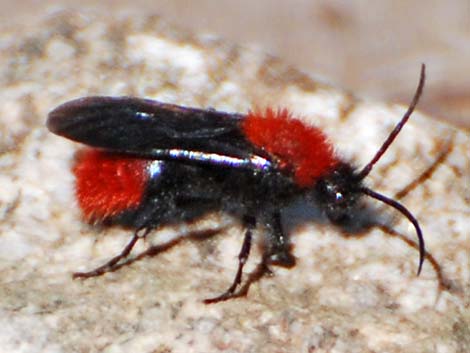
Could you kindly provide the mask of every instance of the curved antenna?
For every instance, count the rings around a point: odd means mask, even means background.
[[[363,193],[388,205],[394,208],[402,214],[412,223],[415,228],[418,239],[419,245],[419,265],[417,273],[418,277],[421,272],[425,256],[426,256],[425,244],[421,229],[417,220],[405,206],[396,201],[365,187],[361,188],[361,190]]]
[[[425,81],[425,64],[421,64],[421,69],[419,83],[415,93],[413,99],[408,108],[406,112],[402,118],[377,152],[373,158],[357,175],[360,181],[368,175],[372,169],[374,165],[381,157],[392,143],[403,127],[406,123],[413,112],[422,94],[423,89]]]

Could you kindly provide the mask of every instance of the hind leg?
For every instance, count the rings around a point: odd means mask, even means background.
[[[151,228],[140,228],[134,232],[133,236],[127,245],[123,249],[120,253],[111,259],[103,265],[93,270],[86,272],[79,272],[73,273],[72,278],[88,278],[93,277],[100,276],[107,272],[111,272],[115,270],[120,261],[126,258],[130,253],[138,240],[145,238],[151,230]],[[139,234],[142,230],[144,234]]]

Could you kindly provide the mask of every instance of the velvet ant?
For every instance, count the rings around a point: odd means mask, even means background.
[[[290,243],[281,223],[281,209],[300,198],[315,202],[333,224],[343,225],[349,222],[361,196],[365,195],[380,201],[397,210],[413,224],[419,241],[419,259],[418,276],[421,271],[425,255],[425,244],[418,221],[404,205],[364,186],[363,181],[392,143],[412,114],[422,93],[425,79],[425,64],[421,68],[419,84],[409,108],[368,164],[359,171],[339,158],[321,130],[295,119],[287,110],[268,109],[263,112],[250,112],[245,115],[185,107],[132,97],[86,97],[70,101],[59,106],[48,115],[47,126],[51,132],[92,147],[82,152],[73,169],[76,179],[76,198],[87,221],[121,225],[135,229],[133,236],[122,252],[100,267],[90,272],[75,273],[74,277],[93,277],[115,269],[120,261],[127,257],[138,240],[147,236],[151,230],[170,224],[192,221],[214,211],[221,210],[240,220],[245,228],[244,238],[238,258],[238,268],[232,284],[224,293],[204,302],[211,303],[229,299],[240,295],[237,289],[241,283],[243,267],[250,253],[253,230],[261,224],[264,228],[264,247],[261,265],[267,273],[270,265],[293,267],[296,261],[290,252]]]

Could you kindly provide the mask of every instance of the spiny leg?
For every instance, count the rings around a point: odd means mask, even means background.
[[[120,261],[128,256],[139,239],[143,239],[147,236],[151,229],[142,227],[138,229],[134,232],[133,236],[127,245],[122,249],[121,253],[111,259],[103,265],[91,271],[87,272],[79,272],[73,273],[72,278],[87,278],[94,277],[102,275],[107,272],[112,272]],[[138,233],[143,230],[144,230],[143,234],[141,235]]]
[[[267,275],[269,276],[272,275],[272,272],[268,266],[269,260],[264,256],[262,260],[253,271],[249,273],[248,277],[238,291],[233,293],[230,297],[223,299],[224,300],[247,296],[248,292],[251,285],[259,280],[263,277]]]
[[[251,285],[265,276],[271,276],[273,273],[270,268],[271,265],[282,266],[288,268],[293,267],[296,262],[295,258],[290,251],[290,245],[288,237],[284,233],[282,225],[280,212],[274,212],[269,222],[267,222],[268,228],[268,233],[265,240],[263,256],[261,260],[253,271],[249,275],[245,282],[236,293],[234,293],[227,299],[246,296]]]
[[[246,230],[243,243],[240,251],[238,257],[239,262],[237,272],[234,279],[232,284],[225,292],[218,296],[213,298],[205,299],[204,302],[205,304],[209,304],[227,300],[238,296],[235,290],[240,285],[242,277],[243,272],[243,268],[248,259],[250,253],[252,241],[252,231],[256,225],[256,219],[252,217],[244,217],[244,223],[246,227]]]
[[[269,256],[263,256],[261,260],[253,271],[249,273],[248,277],[245,282],[238,291],[234,292],[230,295],[226,296],[225,293],[217,298],[206,300],[205,303],[211,303],[242,297],[247,296],[250,286],[254,283],[258,281],[265,276],[271,276],[273,273],[269,267],[272,262]]]
[[[222,299],[223,300],[246,296],[251,285],[265,276],[271,276],[273,273],[270,268],[271,265],[282,266],[288,268],[295,266],[295,258],[290,251],[290,245],[288,237],[285,235],[282,227],[281,216],[279,212],[274,212],[269,222],[265,223],[268,225],[268,233],[265,240],[263,256],[261,260],[253,271],[249,275],[245,282],[237,292],[233,292],[230,296]]]

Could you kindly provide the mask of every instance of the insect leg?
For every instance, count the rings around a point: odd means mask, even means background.
[[[281,221],[281,216],[279,212],[274,212],[271,222],[269,224],[270,231],[265,242],[265,252],[263,256],[263,260],[266,265],[273,265],[282,266],[288,268],[295,266],[295,257],[291,254],[289,238],[284,233]]]
[[[205,304],[209,304],[227,300],[238,296],[235,290],[240,285],[242,277],[243,272],[243,268],[248,259],[250,253],[252,241],[252,232],[256,225],[256,219],[251,216],[244,216],[244,222],[246,229],[243,243],[240,252],[238,256],[238,269],[232,284],[225,292],[218,296],[213,298],[205,299],[204,302]]]
[[[136,230],[128,244],[124,247],[121,253],[111,259],[103,265],[91,271],[87,272],[79,272],[73,273],[72,278],[87,278],[94,277],[102,275],[107,272],[112,272],[116,267],[119,261],[127,257],[139,239],[144,239],[152,229],[147,227],[143,227]],[[142,230],[143,230],[143,234],[139,234]]]

